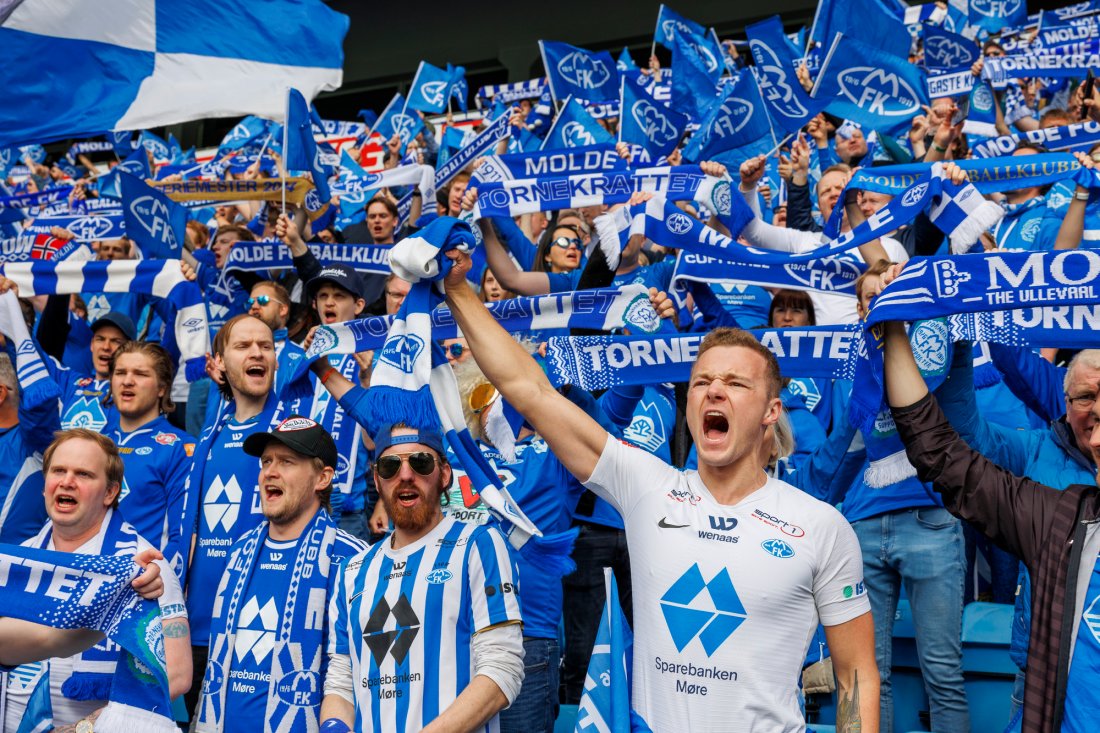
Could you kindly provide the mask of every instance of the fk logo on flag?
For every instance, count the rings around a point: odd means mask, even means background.
[[[660,111],[656,106],[644,98],[634,103],[631,109],[631,114],[635,122],[643,131],[647,139],[655,145],[660,146],[668,143],[679,134],[674,125],[669,122],[667,115]]]
[[[564,79],[580,87],[588,89],[594,89],[606,83],[611,78],[611,73],[604,62],[598,59],[594,59],[586,54],[579,52],[571,52],[560,60],[557,67],[560,74]]]
[[[969,6],[970,10],[991,18],[1008,18],[1019,12],[1022,0],[970,0]]]
[[[441,105],[445,103],[444,95],[449,83],[446,80],[425,82],[420,89],[422,94],[428,102],[434,105]]]
[[[177,244],[175,234],[169,223],[169,210],[165,204],[151,196],[145,196],[135,199],[130,205],[130,211],[142,225],[149,235],[159,240],[169,247],[175,248]]]
[[[841,72],[838,78],[841,91],[852,103],[872,114],[900,117],[908,116],[920,111],[920,96],[908,83],[892,73],[877,68],[867,67],[854,67]]]
[[[572,121],[565,124],[562,129],[562,136],[565,142],[568,147],[583,147],[596,144],[594,136],[580,122]]]
[[[750,50],[756,61],[756,67],[759,71],[759,84],[762,93],[776,111],[788,117],[800,119],[809,113],[796,97],[784,65],[769,46],[756,40],[750,40]]]
[[[410,334],[406,334],[387,341],[383,348],[379,358],[399,370],[409,374],[413,373],[415,361],[424,348],[424,342],[420,337]]]

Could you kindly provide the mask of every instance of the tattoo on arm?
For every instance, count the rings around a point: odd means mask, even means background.
[[[862,728],[860,708],[858,674],[858,670],[854,670],[851,690],[845,690],[843,699],[839,700],[836,725],[837,733],[861,733]]]
[[[189,627],[187,623],[179,620],[170,620],[163,623],[163,636],[166,638],[179,638],[189,635]]]

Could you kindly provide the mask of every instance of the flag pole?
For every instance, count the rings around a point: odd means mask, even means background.
[[[288,140],[288,130],[290,119],[289,103],[290,104],[289,88],[286,89],[286,114],[284,119],[282,145],[283,159],[283,164],[279,166],[281,182],[281,211],[286,214],[286,176],[285,157],[287,152]],[[260,161],[262,167],[262,152]]]

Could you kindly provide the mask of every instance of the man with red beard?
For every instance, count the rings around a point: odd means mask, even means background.
[[[515,699],[523,680],[523,644],[516,572],[505,538],[493,526],[462,523],[442,515],[440,499],[453,478],[439,431],[413,429],[400,425],[385,425],[376,436],[375,484],[395,528],[390,537],[353,558],[343,569],[330,610],[333,625],[321,717],[325,733],[344,733],[351,730],[493,730],[496,714]],[[352,393],[360,402],[366,391],[359,388]]]

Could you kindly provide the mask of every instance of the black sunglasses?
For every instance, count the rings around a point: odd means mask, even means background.
[[[378,458],[375,463],[375,469],[380,477],[387,480],[393,478],[400,470],[402,463],[407,459],[410,466],[417,474],[424,476],[431,475],[436,467],[436,456],[432,453],[420,451],[404,454],[391,454]]]

